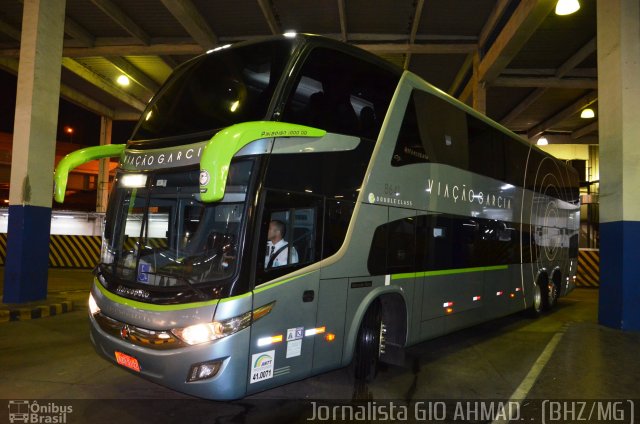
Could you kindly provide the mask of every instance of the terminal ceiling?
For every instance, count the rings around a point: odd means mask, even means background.
[[[149,99],[177,65],[216,46],[292,30],[329,36],[366,49],[416,73],[439,88],[471,104],[474,79],[486,90],[486,115],[533,141],[543,134],[553,143],[597,144],[596,0],[580,0],[581,9],[573,15],[559,17],[553,13],[556,0],[134,0],[67,0],[61,93],[62,97],[94,112],[118,120],[136,120]],[[0,67],[16,74],[18,67],[23,0],[0,0]],[[596,117],[587,121],[578,117],[585,106],[596,110]],[[115,79],[122,74],[128,75],[132,83],[126,88],[119,87]]]

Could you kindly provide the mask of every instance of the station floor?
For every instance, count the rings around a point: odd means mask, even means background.
[[[391,403],[411,405],[422,402],[483,400],[516,401],[523,405],[548,401],[622,401],[633,398],[640,407],[640,335],[602,327],[597,323],[598,289],[577,289],[559,302],[554,310],[537,319],[530,319],[517,314],[407,348],[404,366],[383,366],[374,382],[367,384],[355,382],[348,367],[270,390],[233,402],[202,401],[173,391],[142,379],[103,360],[95,353],[89,340],[86,300],[92,277],[88,270],[50,270],[50,295],[72,298],[75,310],[61,315],[32,320],[0,323],[0,423],[7,417],[5,402],[10,410],[18,399],[50,406],[44,413],[54,414],[64,406],[72,407],[64,417],[66,423],[213,422],[219,423],[270,422],[313,422],[328,417],[335,421],[336,416],[316,414],[318,405],[346,404],[356,400],[378,409]],[[408,417],[400,416],[399,421],[420,422],[429,417],[425,413],[416,417],[412,408]],[[552,422],[535,414],[530,422]],[[448,415],[446,422],[461,422]],[[379,416],[368,417],[369,421],[376,421]]]

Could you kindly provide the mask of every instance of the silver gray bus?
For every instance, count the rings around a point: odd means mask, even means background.
[[[538,315],[573,288],[576,270],[579,215],[577,172],[414,75],[357,48],[322,37],[298,34],[224,46],[180,65],[152,99],[126,145],[97,146],[71,154],[57,167],[55,199],[63,201],[69,169],[96,158],[120,157],[106,215],[102,251],[90,297],[91,340],[99,354],[145,378],[184,393],[208,399],[233,399],[351,364],[357,378],[372,379],[380,362],[399,362],[404,347],[472,325],[527,309]]]

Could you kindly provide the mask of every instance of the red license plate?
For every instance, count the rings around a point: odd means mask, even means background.
[[[139,363],[137,359],[131,356],[125,354],[121,352],[115,351],[115,355],[117,363],[123,366],[133,370],[140,373],[140,367]]]

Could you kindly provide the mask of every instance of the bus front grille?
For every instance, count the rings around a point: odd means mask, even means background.
[[[183,342],[176,337],[169,331],[159,331],[146,329],[119,321],[98,312],[93,316],[102,330],[114,337],[131,342],[136,345],[157,350],[163,350],[174,349],[187,346]]]

